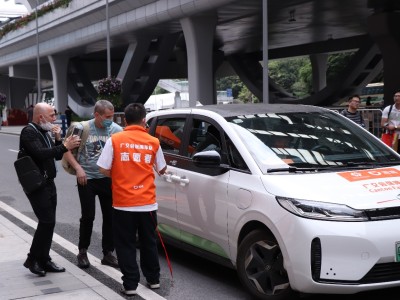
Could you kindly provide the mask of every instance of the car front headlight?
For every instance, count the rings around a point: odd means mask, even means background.
[[[277,196],[276,198],[278,202],[283,208],[292,213],[300,217],[312,219],[331,221],[339,221],[356,222],[367,221],[369,220],[367,216],[364,211],[354,209],[346,205],[333,203],[328,203],[315,201],[296,199],[284,197]]]

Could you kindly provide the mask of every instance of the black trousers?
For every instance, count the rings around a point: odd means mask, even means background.
[[[27,196],[34,212],[38,220],[38,224],[33,238],[29,254],[28,255],[30,258],[39,262],[44,263],[50,259],[49,255],[52,242],[53,235],[56,219],[57,193],[54,181],[51,180],[43,187]]]
[[[140,241],[140,266],[143,274],[149,283],[159,283],[160,277],[160,267],[157,247],[156,232],[157,216],[156,211],[148,212],[133,212],[114,209],[113,211],[114,237],[116,252],[120,268],[123,275],[122,277],[124,288],[128,290],[136,290],[140,279],[140,274],[136,258],[136,232]]]
[[[78,185],[78,190],[81,207],[81,213],[79,233],[79,240],[78,249],[88,249],[90,244],[93,227],[93,223],[95,219],[96,205],[96,196],[98,196],[103,218],[102,227],[102,245],[103,253],[105,254],[110,251],[114,251],[114,245],[112,231],[112,202],[111,179],[107,177],[96,179],[88,179],[86,185]]]

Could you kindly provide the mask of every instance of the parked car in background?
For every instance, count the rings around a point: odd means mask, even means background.
[[[315,106],[272,104],[231,104],[158,111],[147,114],[149,132],[160,140],[169,170],[164,176],[156,176],[159,229],[165,240],[189,251],[236,269],[239,277],[245,288],[257,299],[290,299],[294,293],[352,294],[363,291],[400,286],[400,236],[397,230],[400,226],[400,156],[366,130],[334,111]]]

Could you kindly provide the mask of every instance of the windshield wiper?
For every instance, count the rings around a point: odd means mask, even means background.
[[[367,168],[380,167],[390,165],[400,165],[400,161],[377,162],[373,162],[369,161],[367,162],[347,162],[340,165],[329,165],[321,167],[295,167],[291,166],[287,167],[267,169],[267,173],[286,172],[290,173],[307,172],[314,172],[325,171],[335,169],[362,169]]]
[[[344,167],[350,167],[350,168],[354,167],[358,168],[367,167],[379,167],[389,165],[400,165],[400,161],[396,161],[380,162],[373,162],[370,161],[366,162],[347,162],[342,165]]]
[[[303,168],[305,167],[300,168],[296,167],[285,167],[283,168],[277,168],[267,169],[267,173],[286,172],[292,173],[303,172],[314,172],[318,171],[327,170],[327,168],[325,167],[311,167]]]

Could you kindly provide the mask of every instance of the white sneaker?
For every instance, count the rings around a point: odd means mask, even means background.
[[[137,294],[136,290],[126,290],[125,288],[121,288],[120,291],[122,293],[128,296],[132,296]]]
[[[152,289],[156,289],[160,288],[160,284],[159,283],[155,283],[153,284],[147,283],[151,290]]]

